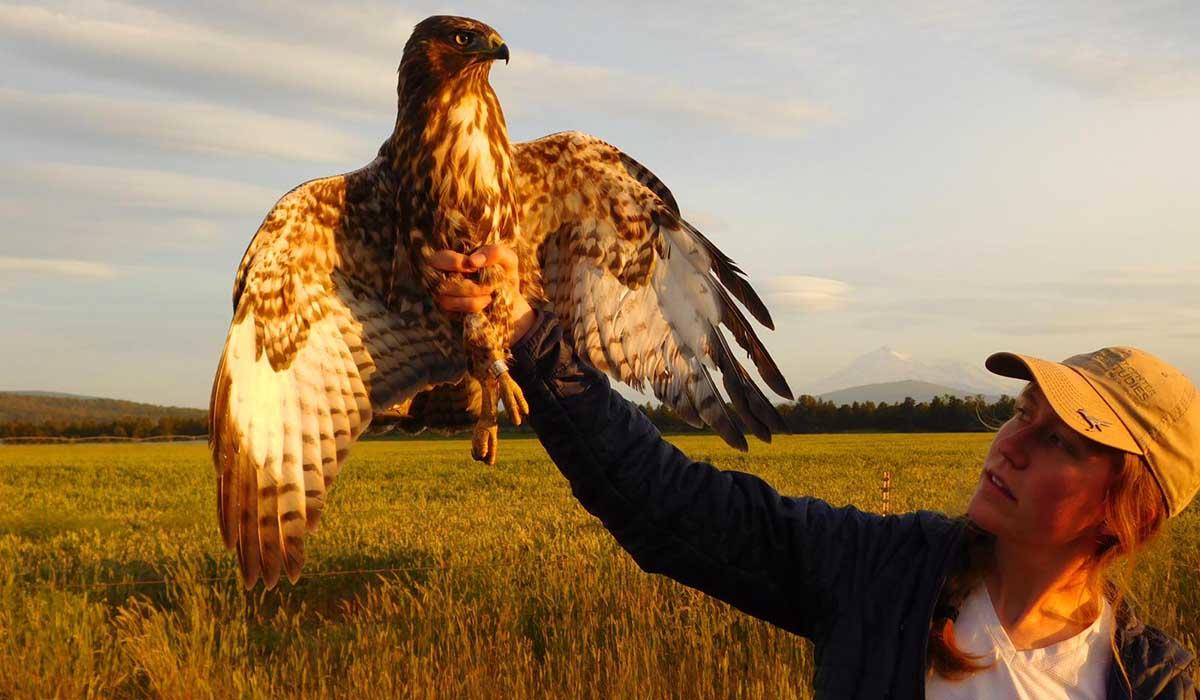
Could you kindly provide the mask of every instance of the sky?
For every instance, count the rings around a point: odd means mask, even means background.
[[[513,58],[491,72],[514,142],[568,129],[591,132],[633,155],[671,187],[686,217],[743,267],[772,310],[777,328],[760,334],[797,392],[884,344],[923,359],[980,363],[992,351],[1009,350],[1056,359],[1118,343],[1146,348],[1200,381],[1200,4],[1193,2],[993,1],[672,3],[442,2],[53,1],[0,6],[0,364],[0,389],[61,391],[183,406],[205,406],[231,314],[230,289],[241,254],[273,202],[298,183],[369,163],[395,121],[395,70],[412,25],[430,14],[462,14],[485,21],[505,36]]]

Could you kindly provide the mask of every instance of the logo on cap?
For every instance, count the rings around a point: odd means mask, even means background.
[[[1084,432],[1102,432],[1102,428],[1111,426],[1111,423],[1095,417],[1088,414],[1085,409],[1077,409],[1077,413],[1081,416],[1088,426]]]

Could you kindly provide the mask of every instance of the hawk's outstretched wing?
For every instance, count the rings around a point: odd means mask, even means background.
[[[551,307],[567,326],[578,351],[598,368],[639,390],[649,383],[657,397],[694,426],[708,425],[734,447],[746,450],[745,428],[764,440],[785,429],[778,412],[735,358],[719,327],[723,324],[751,358],[767,385],[786,399],[793,397],[785,380],[731,295],[763,325],[774,328],[767,310],[738,267],[682,217],[672,194],[655,175],[613,146],[583,133],[564,132],[514,146],[523,240],[538,247],[544,285]],[[735,412],[730,413],[709,372],[718,370]]]
[[[217,473],[219,525],[227,547],[236,547],[244,584],[249,588],[261,577],[272,588],[284,569],[293,583],[301,574],[304,535],[317,526],[327,490],[347,457],[349,446],[370,423],[374,408],[387,408],[439,383],[457,381],[466,369],[441,316],[426,295],[400,293],[390,310],[382,303],[378,285],[368,285],[349,273],[341,263],[348,240],[363,241],[354,201],[347,202],[347,179],[355,174],[308,182],[285,195],[267,216],[242,260],[234,287],[234,316],[214,381],[210,409],[210,444]]]

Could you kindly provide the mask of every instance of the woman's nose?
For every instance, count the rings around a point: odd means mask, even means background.
[[[1028,463],[1028,451],[1029,443],[1035,433],[1035,426],[1027,425],[1003,437],[997,446],[1000,452],[1015,469],[1024,469]]]

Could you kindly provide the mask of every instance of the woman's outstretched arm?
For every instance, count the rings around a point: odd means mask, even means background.
[[[867,515],[853,508],[835,508],[816,498],[784,498],[760,478],[695,462],[666,441],[642,412],[611,389],[607,377],[577,356],[554,315],[545,311],[535,314],[519,294],[515,294],[512,375],[522,389],[530,408],[529,419],[547,452],[570,483],[575,496],[588,511],[597,516],[645,571],[666,575],[791,631],[819,640],[844,606],[861,605],[867,588],[880,585],[870,574],[880,560],[904,554],[896,542],[915,530],[915,521]],[[470,273],[488,265],[502,265],[514,290],[518,283],[516,253],[504,246],[485,246],[470,256],[444,250],[435,254],[434,264],[446,270]],[[438,294],[438,305],[450,312],[477,312],[491,302],[491,289],[468,280],[448,283]]]
[[[758,617],[805,636],[819,637],[847,593],[852,599],[857,560],[871,544],[865,532],[877,528],[881,519],[851,508],[835,509],[817,498],[783,498],[766,482],[750,474],[719,470],[708,464],[695,462],[665,440],[640,410],[611,389],[606,376],[576,356],[554,315],[543,311],[523,338],[513,347],[512,375],[524,391],[531,410],[529,418],[547,452],[570,483],[575,496],[590,513],[596,515],[645,571],[663,574],[712,595]]]

